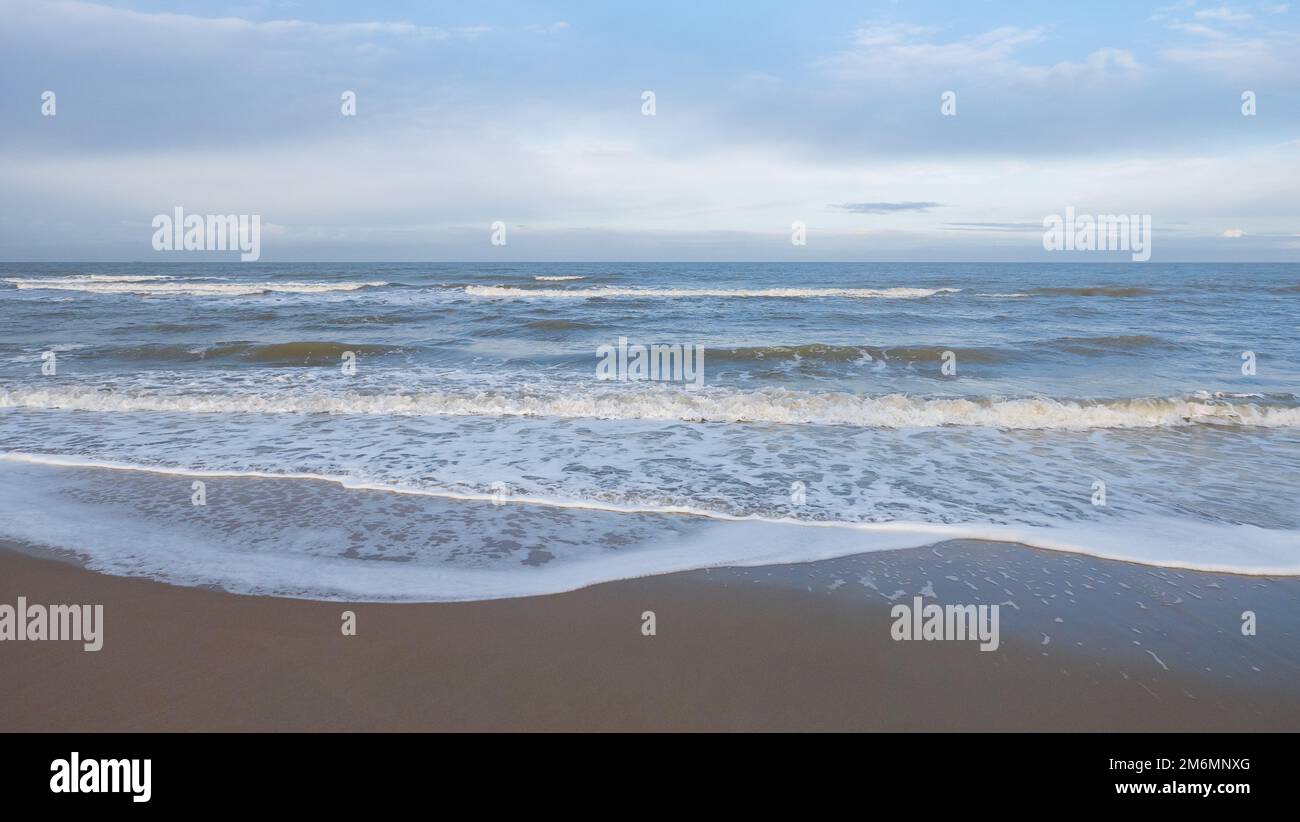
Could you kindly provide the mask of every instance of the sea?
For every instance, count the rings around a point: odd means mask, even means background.
[[[883,551],[911,551],[954,539],[988,540],[1169,568],[1270,576],[1300,574],[1300,264],[1025,263],[169,263],[0,263],[0,538],[59,552],[96,570],[250,594],[372,601],[470,600],[555,593],[610,580],[702,568],[790,564]],[[642,356],[701,368],[637,369]]]

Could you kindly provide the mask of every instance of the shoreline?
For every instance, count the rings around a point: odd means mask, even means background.
[[[1122,593],[1153,577],[1149,570],[1117,562],[1064,560],[1019,545],[993,549],[962,544],[791,566],[716,569],[605,583],[563,594],[460,603],[345,603],[249,596],[95,573],[65,561],[36,557],[0,541],[0,602],[103,603],[105,646],[97,653],[70,642],[2,642],[0,655],[11,675],[0,686],[0,728],[7,731],[236,730],[1300,730],[1300,689],[1291,623],[1279,629],[1272,615],[1292,610],[1297,580],[1232,580],[1225,574],[1174,575],[1167,580],[1190,595],[1161,607],[1132,608]],[[975,588],[973,572],[1002,582],[1024,576],[1026,592],[1009,599],[1000,647],[991,653],[965,642],[896,642],[890,638],[890,603],[916,595],[920,578],[943,601]],[[1252,665],[1223,674],[1240,641],[1207,642],[1218,618],[1203,593],[1221,592],[1226,604],[1249,589],[1271,625],[1272,638],[1247,646]],[[1038,580],[1065,572],[1089,580],[1110,574],[1115,589],[1073,602],[1079,614],[1062,623],[1060,604]],[[1126,628],[1165,636],[1164,645],[1126,650],[1121,640]],[[1057,623],[1054,645],[1035,642],[1039,619]],[[342,611],[355,612],[357,635],[342,636]],[[642,636],[642,613],[656,612],[656,636]],[[1240,672],[1257,669],[1258,682]]]
[[[731,515],[671,508],[555,503],[524,497],[406,489],[312,474],[274,474],[143,466],[12,452],[0,455],[0,491],[22,515],[2,518],[6,540],[59,547],[52,550],[108,574],[143,576],[181,586],[210,586],[243,594],[353,602],[435,602],[472,601],[569,592],[601,583],[717,568],[814,565],[873,552],[918,551],[939,543],[1011,544],[1080,561],[1129,565],[1163,574],[1209,574],[1249,579],[1300,578],[1296,573],[1296,533],[1244,525],[1231,526],[1143,520],[1130,523],[1062,524],[1056,527],[891,521],[867,522]],[[204,490],[201,505],[191,499],[196,484]]]

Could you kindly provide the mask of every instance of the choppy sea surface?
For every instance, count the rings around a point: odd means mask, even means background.
[[[7,264],[0,264],[0,536],[76,552],[93,569],[247,592],[330,598],[445,600],[549,593],[616,578],[711,566],[772,564],[928,545],[951,538],[995,539],[1169,567],[1300,576],[1300,264],[268,264]],[[626,344],[702,346],[703,382],[598,380],[598,351]]]

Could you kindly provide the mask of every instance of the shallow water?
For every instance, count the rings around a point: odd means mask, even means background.
[[[1297,265],[765,264],[261,264],[0,264],[0,478],[5,489],[0,534],[77,550],[104,568],[252,591],[257,580],[233,569],[251,557],[293,559],[274,576],[295,593],[441,599],[541,593],[605,579],[713,565],[805,560],[968,537],[1005,540],[1173,567],[1300,575],[1300,429]],[[703,383],[598,381],[600,349],[635,344],[703,346]],[[261,503],[245,489],[202,536],[166,530],[194,518],[190,483],[214,479],[203,473],[292,475]],[[310,507],[312,476],[389,493],[391,505],[352,490],[342,512],[317,511],[318,539],[278,539],[282,506]],[[171,489],[145,503],[123,494],[146,481],[93,465],[157,468]],[[529,547],[499,549],[507,510]],[[364,591],[347,587],[395,555],[406,570],[379,572]],[[371,527],[331,530],[353,504]],[[81,529],[58,521],[77,486]],[[407,520],[414,493],[425,507],[423,531]],[[1256,374],[1241,373],[1247,351],[1254,353]],[[52,350],[58,373],[41,373]],[[206,547],[183,556],[191,537]]]

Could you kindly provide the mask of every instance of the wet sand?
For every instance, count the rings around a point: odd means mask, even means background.
[[[0,730],[1059,730],[1300,730],[1300,680],[1296,636],[1299,581],[1174,572],[993,544],[962,543],[797,566],[703,571],[610,583],[554,596],[466,603],[352,604],[246,596],[104,575],[0,543],[0,603],[103,603],[104,647],[90,654],[76,642],[0,642]],[[973,642],[898,642],[890,638],[890,606],[924,592],[931,601],[1004,601],[1000,648],[982,653]],[[1245,605],[1260,613],[1260,635],[1241,638],[1234,620]],[[357,636],[342,635],[341,614],[356,612]],[[655,611],[656,636],[642,635],[642,613]]]

